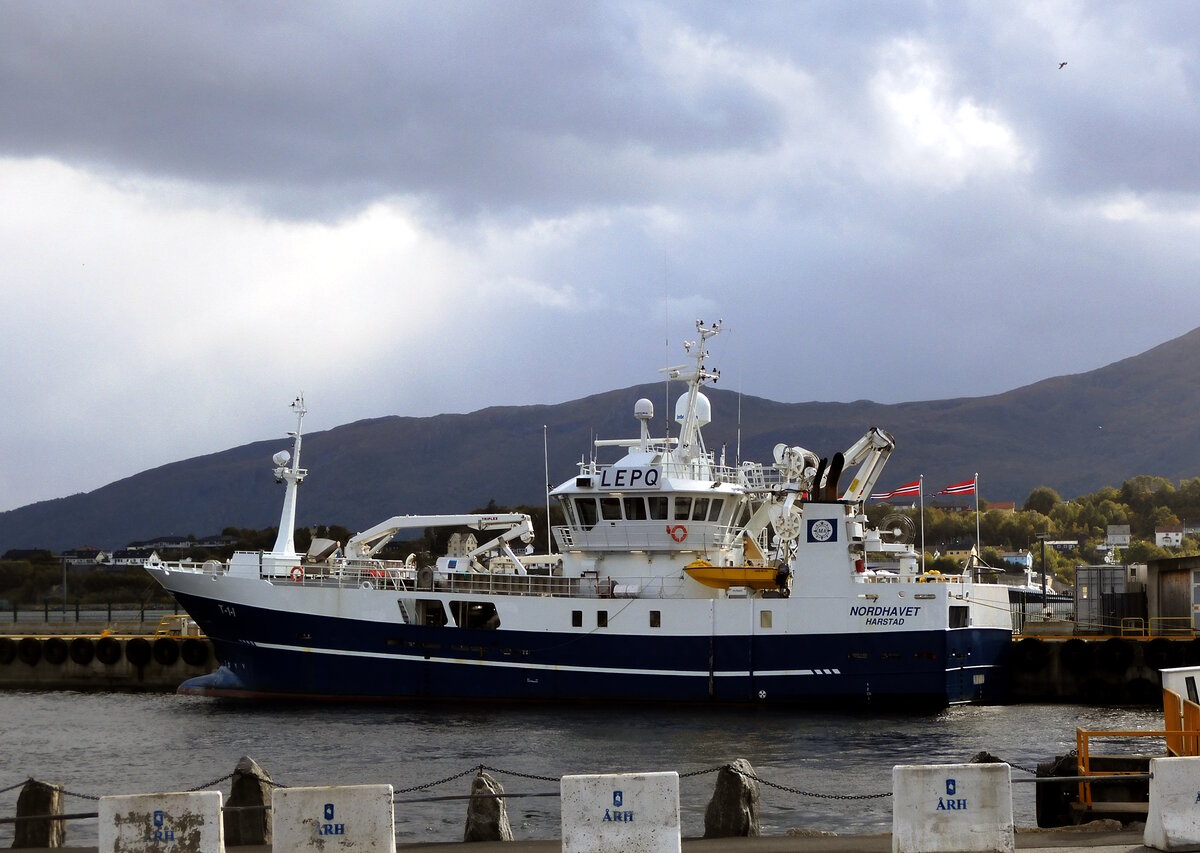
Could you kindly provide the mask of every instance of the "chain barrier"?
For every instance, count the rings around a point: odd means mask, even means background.
[[[560,782],[561,777],[529,774],[495,768],[482,764],[478,766],[478,771],[486,770],[491,772],[539,781]]]
[[[772,788],[797,795],[811,798],[852,801],[859,800],[880,799],[892,796],[892,792],[873,794],[835,794],[811,792],[769,781],[754,774],[739,774]]]
[[[394,790],[394,796],[428,790],[479,772],[487,771],[491,773],[544,782],[560,782],[561,777],[512,771],[483,764],[479,764],[445,777],[405,788]],[[771,781],[753,773],[740,773],[747,778],[767,787],[787,793],[810,798],[848,801],[878,799],[892,796],[892,792],[865,794],[839,794],[810,791]],[[718,772],[727,768],[732,768],[732,763],[679,773],[679,779],[694,778]],[[234,777],[237,773],[230,773],[186,790],[194,792],[211,788]],[[63,795],[97,802],[100,796],[64,790]],[[1037,770],[1009,762],[1010,767],[1036,776]],[[0,795],[24,786],[27,782],[20,782],[0,790]],[[287,788],[290,786],[263,778],[264,783],[273,788]]]
[[[226,775],[215,779],[210,782],[187,789],[185,790],[188,792],[198,792],[212,787],[224,781],[231,779],[236,773],[230,773]]]
[[[404,794],[427,789],[455,780],[476,772],[484,766],[482,765],[477,765],[466,770],[439,780],[418,785],[403,789],[394,790],[394,795]]]
[[[731,765],[723,765],[715,767],[699,770],[691,771],[679,774],[680,779],[697,777],[706,774],[718,772],[726,767]]]

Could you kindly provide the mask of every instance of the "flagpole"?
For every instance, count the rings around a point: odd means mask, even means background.
[[[918,488],[920,504],[920,529],[921,551],[921,573],[925,574],[925,550],[924,527],[923,492],[923,474],[921,474],[918,483]]]
[[[977,551],[981,557],[982,549],[980,531],[979,500],[979,490],[978,485],[979,475],[976,471],[974,478],[975,514],[976,518],[977,546]]]

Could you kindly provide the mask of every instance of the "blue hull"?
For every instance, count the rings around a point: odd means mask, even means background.
[[[923,632],[749,636],[636,637],[627,635],[478,630],[376,623],[362,620],[307,616],[265,609],[249,611],[240,604],[236,631],[221,615],[218,601],[181,595],[179,600],[211,639],[222,666],[215,674],[186,682],[180,692],[205,695],[363,700],[438,700],[573,701],[936,707],[963,702],[998,703],[1007,697],[1006,668],[1010,631],[965,628]]]

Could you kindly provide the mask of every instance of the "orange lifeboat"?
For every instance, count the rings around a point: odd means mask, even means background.
[[[778,587],[777,568],[744,565],[726,566],[714,566],[703,560],[697,560],[685,566],[685,572],[696,581],[708,587],[718,589],[727,589],[733,586],[742,586],[758,590],[774,589]]]

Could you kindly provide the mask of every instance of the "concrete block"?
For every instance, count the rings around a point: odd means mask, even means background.
[[[1010,766],[1002,763],[966,764],[897,766],[893,768],[893,853],[971,853],[986,851],[1011,853],[1015,848]]]
[[[680,853],[681,845],[679,794],[679,778],[676,772],[585,775],[564,776],[560,781],[563,853]]]
[[[1165,851],[1200,851],[1200,757],[1173,757],[1169,758],[1151,758],[1150,763],[1149,804],[1143,839],[1145,847]]]
[[[99,853],[162,853],[167,850],[177,853],[225,853],[221,812],[222,796],[218,790],[183,793],[158,793],[123,796],[102,796],[99,802]]]
[[[273,848],[291,853],[330,853],[340,851],[396,853],[392,785],[356,785],[289,788],[275,788],[272,793],[273,831]]]

